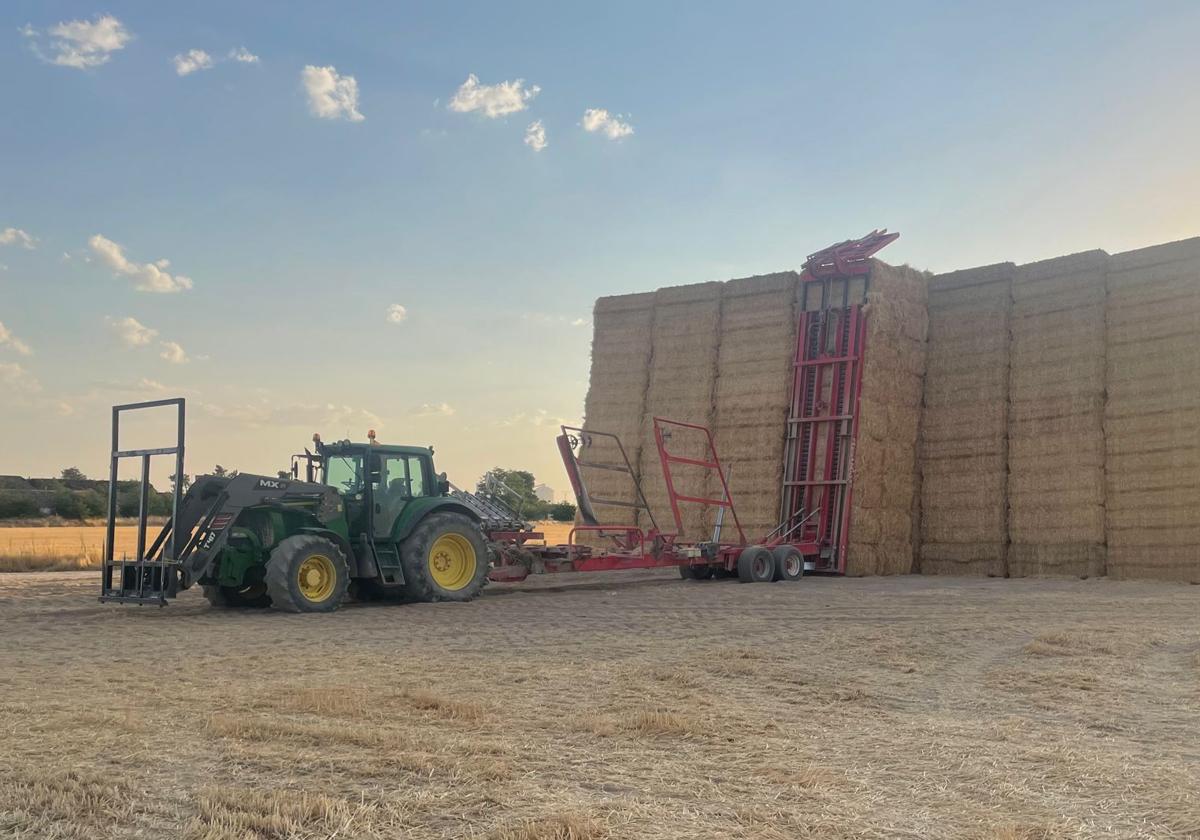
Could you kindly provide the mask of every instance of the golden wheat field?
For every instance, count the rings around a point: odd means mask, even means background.
[[[0,572],[17,571],[57,571],[98,567],[102,556],[105,532],[104,525],[81,525],[77,526],[32,526],[0,527]],[[116,529],[116,555],[134,556],[136,550],[137,528],[130,525],[119,525]],[[535,523],[534,527],[545,535],[546,540],[551,543],[566,543],[571,527],[569,523],[547,521]],[[160,525],[151,525],[148,530],[148,543],[158,532]]]
[[[0,578],[0,836],[39,838],[494,838],[498,840],[616,840],[620,838],[969,838],[975,840],[1049,840],[1053,838],[1187,838],[1200,836],[1200,588],[1168,584],[932,577],[808,578],[798,583],[685,582],[664,572],[544,576],[519,585],[492,585],[472,604],[350,604],[329,616],[210,609],[194,589],[164,609],[97,604],[95,572],[10,574]]]

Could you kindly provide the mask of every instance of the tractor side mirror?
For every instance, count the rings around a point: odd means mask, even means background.
[[[382,458],[378,455],[371,455],[369,458],[369,482],[373,484],[379,483],[382,477]]]
[[[447,474],[444,472],[438,475],[438,494],[444,496],[449,495],[450,491],[450,483]]]

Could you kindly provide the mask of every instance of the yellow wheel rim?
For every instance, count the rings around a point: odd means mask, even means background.
[[[300,565],[297,572],[297,580],[300,591],[303,597],[312,602],[320,602],[330,597],[334,590],[336,581],[336,569],[331,559],[325,555],[314,554],[307,557]]]
[[[435,540],[429,552],[428,563],[431,576],[434,582],[443,589],[453,591],[464,589],[473,579],[477,569],[477,557],[474,547],[466,537],[460,534],[448,533],[441,536]]]

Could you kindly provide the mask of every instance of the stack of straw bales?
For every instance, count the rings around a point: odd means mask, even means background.
[[[1109,266],[1107,307],[1107,374],[1108,398],[1106,407],[1108,571],[1111,577],[1180,580],[1200,583],[1200,238],[1114,255]]]
[[[651,360],[640,438],[639,460],[643,491],[661,529],[674,530],[667,491],[654,438],[653,420],[655,416],[713,427],[718,348],[720,334],[722,283],[710,282],[659,289],[655,297]],[[710,536],[715,511],[696,504],[681,505],[684,537],[703,540]],[[677,493],[705,498],[708,491],[708,472],[695,467],[675,466],[673,473]],[[685,457],[704,458],[708,446],[702,435],[676,432],[669,443],[670,453]]]
[[[594,307],[594,334],[589,388],[585,404],[585,428],[615,433],[619,436],[633,468],[637,469],[645,419],[645,402],[651,366],[655,293],[643,293],[599,298]],[[634,485],[628,475],[600,470],[585,470],[584,478],[593,496],[632,503],[636,501]],[[621,463],[620,451],[607,439],[597,437],[581,456],[582,460],[610,464]],[[634,525],[639,521],[634,508],[596,507],[597,516],[605,523]]]
[[[722,462],[732,468],[729,483],[739,519],[748,539],[763,537],[776,527],[780,517],[784,438],[789,405],[796,336],[796,316],[792,306],[798,277],[793,271],[728,281],[723,288],[715,395],[714,435]],[[713,476],[708,489],[712,499],[721,496],[720,481]],[[736,534],[727,515],[723,538],[736,539]]]
[[[980,574],[1003,577],[1006,573],[1007,521],[1009,358],[1009,325],[1013,263],[1004,263],[935,276],[929,282],[929,323],[921,447],[922,485],[920,570],[927,574]]]
[[[927,281],[925,275],[906,266],[894,267],[873,259],[867,298],[867,328],[858,439],[855,455],[849,555],[846,562],[848,575],[897,574],[911,572],[917,537],[914,504],[918,471],[916,452],[925,368],[925,345],[927,329]]]
[[[1108,256],[1100,250],[1022,265],[1014,276],[1011,328],[1008,442],[1009,574],[1013,576],[1040,575],[1097,576],[1105,572],[1104,447],[1103,421],[1105,390],[1105,278]]]

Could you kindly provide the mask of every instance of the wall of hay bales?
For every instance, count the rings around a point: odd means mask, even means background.
[[[1113,255],[1098,250],[1022,265],[1006,263],[934,276],[874,262],[855,470],[849,574],[903,573],[916,565],[924,573],[1141,577],[1200,582],[1200,238]],[[596,306],[592,372],[584,425],[617,432],[626,443],[661,528],[673,528],[650,418],[657,415],[711,426],[724,461],[734,468],[730,485],[748,536],[759,537],[777,524],[796,329],[798,276],[785,273],[601,299]],[[703,540],[711,533],[715,510],[684,506],[684,536]],[[632,487],[623,475],[591,476],[593,493],[633,501]],[[719,496],[719,483],[677,467],[679,489],[694,496]],[[676,438],[670,444],[675,454],[701,456],[696,439]],[[650,524],[631,512],[600,511],[607,521]]]
[[[675,530],[654,436],[653,417],[658,416],[711,427],[715,410],[718,347],[720,339],[722,282],[711,282],[660,289],[655,295],[651,362],[639,451],[639,460],[643,491],[661,530]],[[702,505],[689,504],[681,506],[684,537],[701,540],[711,533],[713,512]],[[698,468],[677,465],[673,472],[677,492],[704,498],[708,490],[707,473]],[[699,435],[679,432],[670,441],[670,451],[679,456],[701,458],[706,454],[706,443]]]
[[[916,453],[925,369],[925,347],[927,327],[926,275],[906,266],[894,267],[873,259],[867,302],[867,329],[853,485],[850,539],[846,570],[850,575],[902,574],[912,571],[918,524],[914,507],[918,469]]]
[[[619,436],[634,470],[639,462],[647,391],[652,360],[652,335],[655,293],[641,293],[599,298],[595,304],[593,314],[594,330],[589,387],[585,403],[585,427],[610,432]],[[584,478],[593,496],[631,503],[637,501],[634,486],[627,475],[601,470],[586,470]],[[622,463],[620,451],[608,438],[596,437],[586,451],[581,453],[581,460],[607,464]],[[597,506],[595,511],[602,522],[614,524],[638,524],[637,509]]]
[[[1018,576],[1050,574],[1087,577],[1105,574],[1104,450],[1105,348],[1105,275],[1109,256],[1101,251],[1092,251],[1019,266],[1012,285],[1008,443],[1009,575]]]
[[[1117,578],[1148,578],[1200,582],[1200,242],[1198,238],[1113,255],[1109,264],[1105,312],[1107,401],[1105,406],[1108,575]]]
[[[920,450],[922,467],[920,571],[927,574],[979,574],[1002,577],[1006,574],[1007,530],[1009,355],[1013,263],[1003,263],[931,277],[928,294],[929,318],[926,371]]]
[[[723,288],[713,422],[713,430],[722,462],[730,466],[729,484],[741,525],[749,538],[765,536],[777,526],[780,516],[783,463],[782,456],[790,396],[796,338],[795,290],[799,279],[795,271],[728,281]],[[710,497],[720,497],[721,488],[718,480],[709,483]],[[732,539],[736,533],[727,526],[722,536]]]

